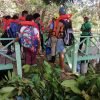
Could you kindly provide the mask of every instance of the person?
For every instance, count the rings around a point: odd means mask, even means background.
[[[46,57],[49,62],[51,59],[51,39],[48,37],[45,42],[45,47]]]
[[[9,28],[12,20],[10,15],[6,15],[8,16],[3,17],[2,21],[2,25],[3,33],[1,37],[2,38],[8,38],[9,37],[7,31]],[[12,41],[10,40],[2,40],[1,42],[3,46],[5,46],[10,42]],[[10,46],[7,47],[8,51],[7,49],[7,54],[9,54],[12,52],[9,53],[10,49],[9,51]]]
[[[16,38],[18,35],[19,30],[19,26],[18,22],[19,24],[18,16],[17,15],[13,15],[13,17],[12,17],[10,25],[8,29],[7,28],[7,33],[9,38]],[[8,46],[7,54],[10,55],[13,53],[11,49],[12,44]]]
[[[27,14],[28,16],[28,11],[24,10],[23,12],[22,10],[22,14],[19,18],[19,21],[25,21],[26,19]]]
[[[56,51],[57,37],[55,35],[55,29],[54,31],[55,28],[53,27],[58,27],[56,25],[56,21],[59,17],[59,14],[55,13],[51,23],[50,26],[49,34],[51,41],[51,60],[48,62],[54,63],[55,61],[56,55]]]
[[[68,18],[72,17],[71,16],[70,14],[70,17],[67,13],[66,15],[66,11],[64,7],[60,7],[59,12],[59,16],[57,25],[56,30],[57,43],[56,50],[59,55],[59,64],[61,67],[62,72],[65,72],[65,67],[64,58],[64,54],[66,50],[65,49],[64,40],[63,42],[64,31],[66,30],[66,26],[67,25],[63,24],[68,22]],[[67,68],[68,70],[69,72],[69,68]]]
[[[13,15],[9,28],[7,30],[8,34],[10,38],[16,38],[17,35],[19,31],[19,23],[18,16],[17,15]]]
[[[33,21],[33,16],[31,15],[27,15],[26,17],[26,21],[24,21],[21,23],[20,23],[22,26],[20,30],[20,32],[19,36],[20,42],[23,47],[23,51],[25,54],[25,60],[26,62],[24,63],[31,65],[36,65],[36,57],[37,53],[39,50],[40,46],[40,42],[39,33],[38,29],[34,26]]]
[[[80,31],[81,29],[82,33],[81,36],[91,36],[91,28],[92,28],[91,24],[89,20],[89,17],[85,16],[84,19],[84,23],[82,25]],[[81,43],[79,47],[80,51],[82,49],[83,43]],[[85,37],[81,37],[80,40],[80,42],[85,39]]]
[[[3,16],[2,22],[3,26],[2,24],[3,28],[3,32],[7,32],[5,31],[9,28],[11,21],[11,17],[12,16],[8,15],[4,17]]]
[[[37,27],[39,30],[41,43],[42,53],[44,50],[44,41],[43,36],[44,26],[42,20],[40,18],[40,14],[38,13],[34,13],[33,16],[35,23],[37,23],[38,26]]]

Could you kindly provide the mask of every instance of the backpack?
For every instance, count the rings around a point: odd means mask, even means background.
[[[7,29],[8,37],[12,38],[16,38],[18,35],[19,30],[19,26],[16,22],[12,22],[10,25],[9,29]]]
[[[74,44],[74,37],[72,28],[69,28],[69,22],[68,21],[60,20],[62,21],[59,21],[63,23],[65,27],[63,33],[63,41],[65,46],[69,46]]]
[[[20,44],[24,47],[28,48],[37,47],[38,45],[38,38],[36,33],[35,35],[34,28],[35,27],[30,26],[26,26],[26,28],[22,31],[24,32],[20,33]],[[23,27],[22,26],[22,28],[23,28]]]

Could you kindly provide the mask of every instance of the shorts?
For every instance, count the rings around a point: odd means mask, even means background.
[[[64,52],[65,54],[65,50],[66,51],[64,46],[63,39],[58,39],[57,42],[57,50],[56,48],[57,52],[58,53]]]

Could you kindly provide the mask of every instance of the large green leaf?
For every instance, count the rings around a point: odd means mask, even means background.
[[[52,70],[50,64],[48,62],[44,61],[45,69],[46,73],[51,74],[52,72]]]
[[[97,87],[100,93],[100,78],[98,78],[96,83],[97,85]]]
[[[77,80],[78,84],[83,84],[85,81],[85,76],[79,76],[79,78]]]
[[[77,85],[77,82],[74,80],[66,80],[64,81],[60,84],[66,88],[70,88],[73,92],[77,94],[81,94],[81,92]]]
[[[41,84],[44,89],[45,87],[45,82],[44,81],[40,81],[40,85]]]
[[[32,81],[38,84],[40,81],[40,76],[38,74],[34,74],[33,79],[32,77]]]
[[[0,89],[0,93],[7,93],[11,92],[16,88],[14,87],[4,87]]]

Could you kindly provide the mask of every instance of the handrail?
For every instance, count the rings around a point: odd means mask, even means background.
[[[14,40],[12,40],[12,41],[2,48],[1,50],[3,50],[13,43],[14,43]]]
[[[15,38],[0,38],[0,41],[4,40],[3,41],[9,40],[12,41],[5,46],[1,48],[0,49],[0,55],[4,55],[3,56],[8,58],[12,61],[15,61],[17,66],[17,72],[20,77],[22,77],[22,70],[21,57],[20,46],[18,42],[14,42]],[[7,54],[3,52],[8,46],[12,44],[13,42],[15,44],[15,48],[16,58],[11,57],[13,56],[7,55]]]
[[[14,40],[16,38],[0,38],[0,41],[5,40]]]
[[[100,49],[97,45],[97,44],[95,43],[100,42],[100,34],[92,35],[94,36],[80,36],[79,34],[75,34],[74,37],[75,37],[75,41],[73,45],[67,48],[65,55],[66,58],[70,67],[71,65],[72,67],[73,74],[74,73],[78,72],[77,71],[77,64],[79,61],[88,60],[96,59],[100,59]],[[92,47],[96,47],[97,49],[96,48],[97,52],[96,50],[96,55],[91,54],[90,51],[91,53],[90,48]],[[80,50],[79,48],[79,44],[80,45],[83,43],[87,44],[85,45],[85,49],[84,50]],[[84,38],[80,43],[80,39],[81,37]],[[70,66],[70,62],[72,62],[72,63]],[[77,52],[80,51],[82,52]]]

